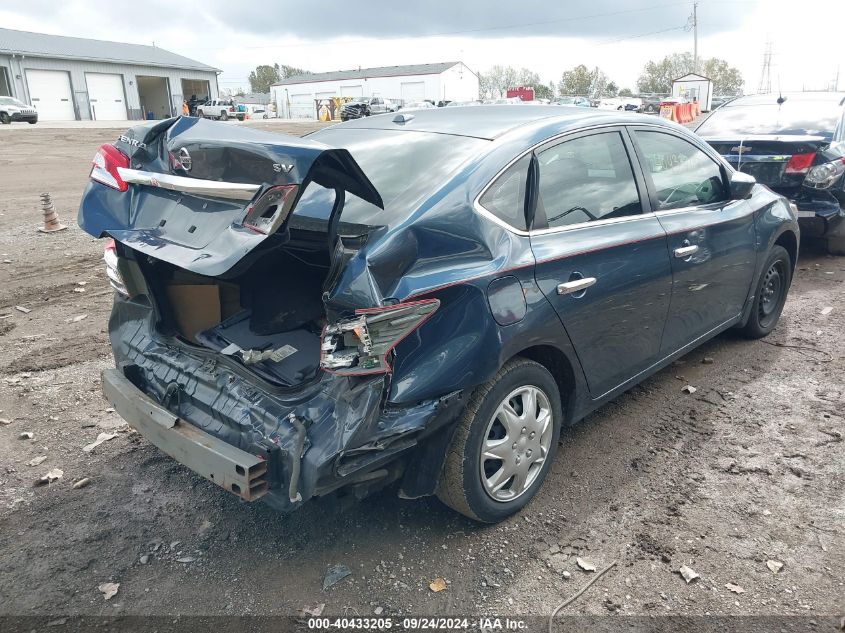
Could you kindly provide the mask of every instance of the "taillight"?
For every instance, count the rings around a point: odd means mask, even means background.
[[[93,163],[90,175],[91,179],[105,185],[123,192],[127,190],[128,185],[121,177],[118,170],[120,168],[128,168],[130,163],[129,158],[114,146],[109,144],[105,144],[100,146],[92,161]]]
[[[803,154],[796,154],[791,157],[785,168],[785,174],[804,174],[808,172],[815,158],[815,153],[807,153]]]
[[[387,357],[397,345],[420,326],[436,311],[440,304],[439,299],[429,299],[384,307],[355,310],[355,317],[327,325],[322,336],[320,367],[331,373],[348,376],[388,373],[392,370]]]
[[[114,239],[109,239],[106,244],[103,257],[106,267],[106,272],[111,286],[119,293],[128,297],[129,294],[118,268],[118,257],[116,253],[116,245]]]
[[[298,185],[281,185],[271,187],[251,206],[247,210],[243,225],[248,228],[262,234],[269,235],[276,231],[284,222],[290,213],[296,198]]]
[[[811,168],[806,176],[803,185],[818,189],[827,189],[834,185],[842,176],[845,171],[845,159],[839,159],[824,163]]]

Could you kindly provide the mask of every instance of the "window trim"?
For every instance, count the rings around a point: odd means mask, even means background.
[[[511,233],[525,237],[563,232],[590,226],[598,226],[637,219],[656,216],[641,161],[638,149],[631,134],[632,129],[644,129],[648,131],[667,131],[671,134],[672,130],[662,125],[648,123],[636,124],[614,122],[565,131],[541,140],[521,152],[505,164],[485,185],[473,200],[472,206],[478,214]],[[593,221],[551,228],[526,230],[516,228],[499,218],[480,204],[480,199],[499,177],[514,164],[528,154],[545,145],[564,139],[602,130],[610,130],[614,128],[619,129],[629,153],[633,149],[637,164],[631,163],[638,186],[642,180],[642,186],[639,190],[643,212],[639,215]],[[692,140],[679,137],[702,149],[713,160],[713,155]]]
[[[641,166],[634,147],[627,135],[624,126],[618,125],[608,126],[601,130],[583,130],[564,139],[545,143],[532,150],[536,160],[537,155],[550,149],[581,138],[603,134],[618,134],[623,145],[634,182],[641,209],[640,213],[629,216],[622,216],[615,218],[606,218],[610,220],[641,216],[651,212],[651,201],[647,191],[646,184],[641,173]],[[542,229],[533,229],[536,234],[543,234],[540,232],[555,232],[568,226],[594,225],[605,220],[600,219],[553,227],[547,226]],[[534,194],[534,204],[539,198],[539,191]],[[637,161],[636,165],[633,159],[635,156]]]
[[[654,214],[658,217],[693,210],[717,210],[735,201],[729,197],[725,200],[705,204],[691,205],[668,209],[660,209],[655,185],[650,171],[644,167],[646,163],[644,153],[636,135],[636,131],[663,133],[686,142],[693,147],[700,150],[718,168],[725,191],[730,192],[729,172],[725,168],[726,161],[714,159],[710,152],[691,140],[668,129],[664,131],[660,126],[645,126],[638,125],[629,127],[629,133],[640,163]],[[732,169],[728,163],[728,168]]]

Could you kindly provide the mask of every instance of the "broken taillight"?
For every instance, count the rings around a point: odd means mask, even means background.
[[[397,345],[426,321],[439,307],[440,301],[435,298],[390,306],[355,310],[355,317],[327,325],[323,332],[321,351],[321,368],[331,373],[351,376],[391,372],[388,356]]]
[[[267,235],[274,233],[284,222],[290,213],[296,198],[298,185],[281,185],[271,187],[254,203],[247,210],[243,225],[248,228],[262,234]]]
[[[107,186],[123,192],[127,190],[128,185],[122,178],[119,173],[118,168],[129,168],[129,158],[114,146],[109,144],[105,144],[100,146],[92,161],[92,169],[90,175],[91,179]]]
[[[106,244],[103,257],[106,267],[106,272],[111,286],[119,293],[128,297],[129,293],[126,287],[118,268],[118,257],[116,251],[116,244],[114,239],[109,239]]]

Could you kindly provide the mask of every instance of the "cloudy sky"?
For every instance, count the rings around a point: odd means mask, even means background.
[[[581,63],[602,68],[620,87],[633,87],[645,62],[673,52],[693,51],[693,32],[684,29],[692,10],[692,0],[429,0],[367,0],[353,4],[347,1],[237,0],[29,0],[25,2],[0,4],[0,27],[156,45],[223,69],[221,88],[248,88],[247,74],[258,64],[276,62],[318,71],[402,64],[461,60],[474,70],[483,71],[495,64],[531,68],[546,81],[558,80],[562,71]],[[839,32],[845,23],[845,0],[699,0],[699,53],[701,57],[719,56],[743,71],[746,92],[757,91],[766,41],[772,41],[772,85],[786,90],[827,88],[840,72],[839,88],[845,90],[845,52]]]

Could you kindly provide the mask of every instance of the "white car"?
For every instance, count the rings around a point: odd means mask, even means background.
[[[9,124],[13,122],[27,122],[31,124],[37,123],[38,119],[38,113],[34,106],[28,105],[10,96],[0,96],[0,123],[5,124]]]

